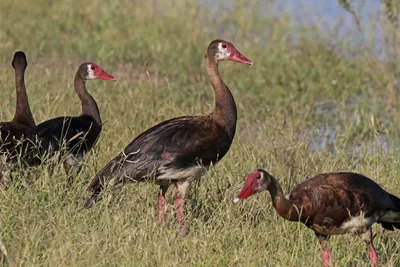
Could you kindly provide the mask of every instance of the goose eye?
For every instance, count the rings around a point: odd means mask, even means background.
[[[223,49],[227,48],[227,45],[226,44],[222,44],[222,48],[225,48]]]
[[[262,176],[258,174],[256,178],[257,179],[259,180],[261,177]]]
[[[95,68],[95,66],[91,66],[91,69],[94,70]]]

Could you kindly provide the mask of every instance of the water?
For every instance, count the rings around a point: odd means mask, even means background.
[[[351,14],[345,10],[338,4],[336,0],[284,0],[282,1],[275,1],[276,3],[274,6],[275,10],[281,14],[288,14],[295,18],[299,23],[318,24],[322,23],[327,27],[334,26],[338,22],[338,18],[343,17],[345,23],[344,28],[354,28],[354,20]],[[381,0],[370,0],[362,1],[356,0],[358,1],[351,1],[357,11],[361,3],[363,3],[361,12],[356,12],[357,14],[361,14],[361,24],[367,24],[373,18],[377,18],[381,12]],[[303,15],[307,14],[307,16]]]
[[[336,0],[263,0],[265,1],[256,0],[256,3],[260,3],[259,13],[263,16],[289,16],[294,20],[295,24],[307,27],[317,27],[321,32],[338,30],[337,40],[348,37],[349,33],[352,33],[349,41],[358,44],[361,39],[361,36],[357,28],[353,15],[340,6]],[[360,19],[362,32],[374,38],[374,47],[373,51],[374,55],[382,59],[389,58],[384,50],[379,47],[383,45],[383,30],[378,22],[384,15],[384,8],[381,3],[381,0],[353,0],[351,2],[353,7]],[[211,16],[218,16],[221,10],[234,8],[235,0],[225,0],[221,1],[207,0],[202,0],[198,2],[201,8],[209,9]],[[332,44],[336,41],[332,39]]]
[[[334,27],[337,23],[339,18],[343,18],[344,22],[343,29],[355,29],[353,16],[339,5],[336,0],[265,0],[260,2],[262,3],[260,9],[261,15],[270,15],[272,14],[277,16],[284,15],[288,15],[293,18],[298,24],[321,25],[327,28]],[[373,19],[377,19],[383,11],[383,7],[381,5],[381,0],[367,0],[363,1],[357,0],[352,0],[351,2],[357,14],[360,14],[361,24],[368,24]],[[200,0],[200,6],[202,7],[216,10],[217,7],[223,9],[229,9],[233,8],[235,0],[214,1],[212,0]]]
[[[336,0],[266,0],[262,1],[256,1],[262,6],[258,10],[262,16],[290,16],[296,24],[305,28],[317,28],[321,33],[330,32],[334,29],[338,32],[337,40],[332,40],[332,44],[344,38],[351,44],[358,44],[363,43],[362,38],[352,14],[339,5]],[[351,4],[360,20],[360,24],[361,30],[367,38],[373,38],[373,44],[372,55],[383,60],[389,58],[384,48],[383,35],[383,31],[379,22],[385,15],[381,0],[351,0]],[[305,135],[309,143],[309,151],[314,152],[329,152],[331,156],[335,156],[337,152],[335,145],[335,141],[339,126],[326,124],[320,127],[307,130]],[[372,140],[359,144],[350,145],[348,152],[358,159],[365,152],[381,151],[386,152],[394,145],[384,136],[377,136]],[[225,0],[221,1],[207,0],[200,0],[200,7],[210,10],[210,16],[218,16],[221,10],[234,8],[235,0]],[[336,105],[329,105],[316,106],[315,113],[324,116],[327,120],[335,115]]]
[[[272,5],[272,9],[268,10],[266,14],[286,15],[292,17],[299,25],[310,26],[317,26],[321,32],[328,31],[336,27],[340,22],[339,32],[342,34],[337,37],[342,38],[347,32],[354,32],[353,41],[357,42],[361,37],[358,31],[353,15],[341,7],[336,0],[278,0]],[[387,58],[387,55],[383,49],[378,48],[383,45],[383,36],[382,29],[377,22],[384,13],[384,8],[381,4],[381,0],[372,0],[358,1],[350,1],[356,11],[360,16],[361,28],[362,32],[371,32],[371,28],[375,39],[373,52],[375,56],[381,59]],[[336,155],[335,140],[337,129],[334,125],[325,125],[319,128],[307,131],[306,135],[309,142],[309,150],[313,152],[320,151],[329,151],[332,157]],[[360,154],[366,151],[371,152],[379,150],[387,153],[391,145],[385,136],[377,136],[374,140],[358,145],[354,144],[350,146],[348,152],[356,158],[360,158]],[[327,118],[334,114],[334,107],[333,110],[322,110]],[[318,106],[315,113],[322,113]]]

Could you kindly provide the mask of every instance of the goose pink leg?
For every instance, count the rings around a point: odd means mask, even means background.
[[[158,195],[158,204],[157,208],[158,214],[158,222],[160,225],[164,225],[165,223],[165,212],[166,200],[164,196],[160,195],[159,197]]]
[[[180,234],[185,234],[185,229],[184,210],[184,200],[182,197],[178,196],[177,196],[175,200],[176,219],[177,221],[178,226],[178,230]]]
[[[322,256],[324,267],[328,267],[330,266],[331,256],[330,251],[328,250],[324,250],[323,248],[322,252]]]
[[[370,243],[369,248],[369,255],[372,267],[377,267],[378,265],[378,257],[375,249],[372,243],[371,245]]]
[[[373,240],[375,236],[373,235],[372,230],[371,228],[361,235],[361,238],[365,241],[366,241],[369,247],[369,257],[371,262],[371,266],[374,267],[378,267],[378,257],[375,248],[373,244]]]
[[[329,248],[329,236],[318,233],[316,233],[316,235],[321,246],[322,251],[322,258],[324,266],[324,267],[328,267],[330,266],[331,258],[331,254]]]
[[[166,220],[165,220],[166,202],[167,204],[165,196],[168,188],[169,187],[164,186],[160,186],[160,194],[158,197],[157,209],[158,215],[158,222],[160,225],[164,225]]]
[[[184,206],[184,202],[185,196],[189,186],[189,182],[187,181],[183,181],[181,182],[177,182],[175,185],[177,190],[176,195],[175,204],[176,218],[178,226],[178,230],[179,234],[184,235],[186,232],[185,223]]]

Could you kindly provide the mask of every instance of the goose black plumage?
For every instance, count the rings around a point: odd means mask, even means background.
[[[14,118],[8,122],[0,122],[1,140],[0,152],[8,154],[10,157],[20,153],[19,149],[24,139],[31,137],[34,133],[36,124],[30,109],[25,85],[24,74],[27,66],[27,62],[25,52],[19,51],[14,54],[12,65],[15,70],[16,96],[16,108]]]
[[[206,69],[215,92],[215,109],[211,114],[203,116],[185,116],[171,119],[163,122],[147,130],[134,139],[125,149],[96,174],[88,188],[92,195],[86,202],[86,207],[90,207],[97,201],[101,199],[101,193],[104,187],[112,178],[116,178],[116,184],[132,181],[154,181],[160,185],[160,194],[158,200],[158,217],[161,224],[165,223],[165,195],[170,185],[174,185],[176,189],[175,210],[180,233],[184,233],[184,198],[191,182],[200,178],[211,164],[215,164],[223,158],[230,148],[235,133],[237,117],[236,103],[229,89],[222,80],[218,71],[218,61],[229,60],[252,65],[251,61],[245,57],[229,42],[221,40],[215,40],[210,43],[206,53]]]
[[[41,155],[53,157],[52,160],[58,161],[61,158],[68,175],[69,184],[73,181],[73,175],[79,170],[78,163],[90,149],[94,146],[97,141],[102,129],[102,123],[99,110],[95,100],[86,89],[86,81],[96,79],[116,81],[116,78],[108,74],[97,65],[91,62],[81,64],[75,76],[74,85],[75,91],[81,100],[82,112],[80,116],[64,116],[45,121],[37,125],[37,137],[40,141]]]
[[[8,122],[0,122],[0,153],[2,156],[0,180],[0,183],[7,184],[11,181],[10,171],[19,162],[25,166],[32,156],[29,149],[33,143],[36,126],[35,121],[31,112],[27,95],[26,90],[24,74],[28,64],[27,62],[25,52],[19,51],[14,54],[12,65],[15,71],[16,97],[16,107],[14,116],[12,120]]]

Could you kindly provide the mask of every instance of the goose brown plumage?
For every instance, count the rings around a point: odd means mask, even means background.
[[[87,62],[80,65],[74,79],[74,88],[81,102],[82,112],[80,116],[64,116],[45,121],[37,125],[37,136],[40,142],[41,157],[46,156],[54,157],[57,159],[62,158],[64,166],[67,172],[69,185],[73,180],[73,175],[79,170],[78,163],[84,156],[96,143],[102,129],[102,123],[99,110],[96,101],[89,93],[86,88],[86,81],[96,79],[116,81],[116,78],[108,74],[97,65],[91,62]],[[66,156],[58,155],[60,153],[66,153]]]
[[[131,181],[154,181],[160,185],[160,194],[158,198],[158,220],[162,225],[165,221],[165,194],[172,183],[177,190],[175,202],[176,216],[180,233],[184,233],[184,198],[191,182],[200,178],[211,164],[215,164],[222,159],[229,149],[235,134],[237,115],[236,105],[231,92],[221,78],[218,71],[218,61],[229,60],[252,65],[252,61],[243,56],[229,41],[215,40],[209,44],[205,57],[207,73],[215,92],[215,109],[211,114],[204,116],[186,116],[170,119],[152,127],[135,138],[125,149],[98,172],[88,187],[92,195],[87,201],[85,206],[90,207],[97,201],[101,199],[101,193],[104,187],[112,178],[116,178],[114,185]]]
[[[239,194],[234,200],[235,203],[263,190],[269,190],[272,200],[273,206],[278,214],[289,221],[299,221],[314,231],[321,245],[324,266],[330,266],[330,253],[328,244],[330,236],[348,233],[358,234],[369,244],[369,256],[373,267],[378,266],[378,256],[373,245],[372,224],[378,223],[388,230],[400,229],[400,199],[386,191],[371,179],[360,174],[347,172],[341,172],[320,174],[299,184],[292,190],[287,200],[277,179],[261,168],[248,175],[243,188]]]

